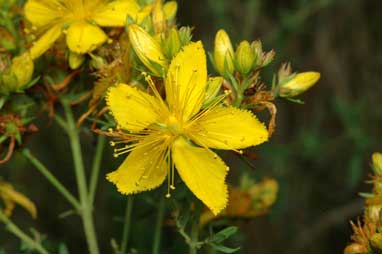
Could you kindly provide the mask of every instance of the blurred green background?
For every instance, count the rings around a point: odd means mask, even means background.
[[[282,61],[290,61],[296,71],[316,70],[322,73],[321,81],[303,96],[306,105],[299,105],[283,101],[278,103],[277,131],[268,144],[255,148],[260,158],[255,162],[258,177],[266,175],[275,177],[280,183],[279,199],[269,215],[243,225],[245,231],[243,253],[313,253],[341,253],[351,234],[348,220],[361,215],[362,201],[357,193],[368,188],[364,183],[369,170],[370,155],[373,151],[382,150],[382,35],[381,30],[382,20],[380,14],[382,2],[374,0],[268,0],[226,1],[222,0],[192,1],[180,1],[180,22],[195,25],[195,37],[204,39],[211,51],[213,43],[213,34],[220,28],[225,28],[234,44],[244,39],[251,40],[261,38],[266,49],[275,49],[277,53],[273,68],[277,69]]]
[[[279,180],[280,188],[278,200],[269,215],[238,223],[242,233],[230,242],[232,246],[242,246],[241,254],[295,253],[328,254],[341,253],[348,241],[351,233],[348,221],[360,215],[362,210],[362,199],[356,194],[369,188],[364,183],[369,170],[370,155],[374,151],[382,151],[382,49],[381,16],[382,2],[375,0],[249,0],[234,1],[214,0],[179,0],[178,24],[194,26],[194,39],[202,39],[207,49],[212,50],[214,37],[217,30],[223,28],[230,34],[233,45],[244,39],[249,40],[262,39],[265,49],[276,49],[277,55],[271,69],[277,70],[282,62],[290,61],[296,71],[317,70],[322,76],[320,82],[302,97],[306,105],[295,104],[285,101],[278,101],[277,131],[268,143],[252,150],[258,155],[253,173],[259,181],[265,175]],[[75,216],[60,219],[57,215],[68,210],[70,206],[43,179],[41,175],[20,155],[16,154],[13,161],[1,167],[1,174],[37,203],[40,218],[34,222],[20,209],[16,210],[14,220],[25,227],[34,227],[50,236],[49,240],[53,245],[65,241],[71,253],[87,253],[79,218]],[[33,135],[28,141],[28,146],[44,162],[75,192],[75,185],[68,145],[64,133],[52,124],[53,129]],[[120,241],[126,197],[117,194],[114,188],[101,176],[95,210],[97,228],[104,253],[109,253],[109,239],[113,237]],[[133,214],[134,220],[130,243],[141,253],[150,253],[153,223],[155,219],[155,205],[151,206],[162,193],[152,192],[136,196]],[[181,239],[171,227],[165,227],[163,237],[163,253],[180,253],[175,242],[182,243]],[[82,140],[86,163],[90,166],[96,140],[94,134],[89,131],[84,133]],[[10,253],[16,253],[17,240],[0,230],[0,245]],[[113,159],[111,150],[108,146],[104,154],[102,175],[114,169],[120,162]],[[47,117],[39,121],[40,129],[50,127]],[[241,160],[231,160],[235,167],[245,167]],[[271,77],[265,75],[269,84]]]

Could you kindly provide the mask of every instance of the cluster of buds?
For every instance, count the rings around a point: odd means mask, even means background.
[[[234,75],[235,71],[239,73],[244,77],[250,76],[251,72],[261,69],[266,66],[272,62],[276,53],[273,50],[266,52],[263,51],[262,44],[260,40],[256,40],[251,43],[245,40],[239,43],[235,51],[234,51],[230,38],[226,32],[222,29],[217,32],[215,38],[214,51],[212,59],[216,70],[220,75],[227,79],[230,79],[230,76]]]
[[[191,29],[187,27],[183,27],[179,29],[174,27],[159,34],[152,34],[152,35],[141,27],[135,24],[130,24],[127,28],[128,35],[132,46],[139,60],[148,70],[153,76],[159,77],[163,77],[167,70],[170,61],[180,50],[184,46],[188,44],[191,40]]]
[[[382,153],[374,153],[372,156],[372,165],[373,174],[369,182],[373,185],[372,193],[362,193],[361,195],[366,198],[365,203],[365,207],[362,224],[359,220],[357,223],[350,222],[353,230],[352,242],[348,244],[344,250],[344,254],[378,254],[382,253]]]

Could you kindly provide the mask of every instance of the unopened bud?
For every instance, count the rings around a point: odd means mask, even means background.
[[[130,24],[127,29],[130,41],[135,52],[138,57],[145,66],[151,71],[153,75],[157,76],[162,77],[164,73],[168,66],[167,60],[162,52],[160,45],[155,39],[142,28],[135,24]]]
[[[306,91],[316,83],[320,78],[320,73],[316,72],[304,72],[296,75],[290,80],[284,84],[281,85],[280,90],[280,96],[283,97],[294,97]]]
[[[372,154],[372,167],[375,174],[382,175],[382,153],[379,153],[377,152]]]
[[[192,37],[192,28],[188,27],[181,27],[178,32],[180,37],[181,45],[184,46],[188,44],[191,41]]]
[[[152,19],[154,27],[155,33],[160,34],[158,33],[162,33],[165,29],[166,26],[165,15],[163,8],[162,0],[154,0],[153,2]]]
[[[256,57],[255,68],[260,66],[262,65],[264,53],[263,54],[262,44],[260,40],[256,40],[251,43],[251,47]]]
[[[373,251],[373,253],[380,254],[382,253],[382,233],[376,233],[372,235],[369,240],[370,242],[370,246]]]
[[[163,48],[162,46],[165,55],[168,59],[172,59],[179,51],[181,48],[181,42],[179,34],[177,29],[173,28],[169,31],[169,32],[166,38],[164,39],[163,44]]]
[[[166,20],[167,20],[171,23],[175,18],[177,11],[178,6],[176,1],[169,1],[164,4],[163,9],[165,16]]]
[[[275,54],[276,54],[274,50],[272,50],[268,52],[264,55],[262,65],[262,67],[264,67],[268,65],[274,60],[275,56]]]
[[[220,29],[217,33],[215,38],[214,53],[214,62],[216,70],[223,76],[225,77],[229,76],[226,74],[232,74],[234,70],[234,54],[231,42],[229,37],[227,33],[222,29]]]
[[[28,53],[23,54],[23,55],[13,58],[10,68],[5,73],[1,75],[1,84],[0,93],[7,94],[11,92],[18,92],[22,91],[25,87],[31,80],[33,73],[34,69],[34,65],[33,61]]]
[[[241,42],[237,48],[235,55],[235,57],[236,69],[243,75],[245,75],[249,73],[252,69],[254,61],[256,60],[255,55],[248,41],[245,40]]]

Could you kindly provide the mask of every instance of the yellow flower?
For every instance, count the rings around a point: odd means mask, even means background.
[[[115,149],[115,156],[130,152],[126,159],[117,170],[107,175],[107,179],[116,185],[119,191],[124,194],[131,194],[153,189],[162,184],[167,176],[168,190],[166,197],[170,197],[170,189],[174,189],[175,166],[178,173],[190,190],[217,215],[227,204],[227,186],[225,182],[225,178],[229,168],[212,149],[220,149],[233,150],[245,148],[265,142],[268,138],[267,129],[257,118],[248,111],[232,107],[223,107],[221,103],[224,97],[202,109],[206,95],[207,76],[205,52],[201,42],[192,42],[183,48],[171,62],[164,84],[166,93],[166,100],[163,100],[149,77],[147,79],[154,96],[125,84],[120,84],[109,89],[107,97],[107,104],[117,122],[122,140],[114,143],[125,144],[122,148]]]
[[[148,14],[145,8],[144,14],[136,0],[117,0],[113,1],[101,0],[28,0],[25,6],[24,10],[26,18],[32,25],[34,30],[45,31],[42,36],[38,39],[30,49],[31,58],[35,59],[42,55],[45,51],[49,49],[53,44],[63,33],[66,34],[66,43],[71,53],[80,54],[84,54],[92,51],[107,41],[108,37],[100,27],[121,27],[125,25],[127,16],[140,20]]]

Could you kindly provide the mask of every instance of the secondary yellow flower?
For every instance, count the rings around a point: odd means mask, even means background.
[[[140,7],[136,0],[117,0],[113,1],[101,0],[28,0],[25,6],[24,10],[26,18],[33,25],[32,29],[45,31],[43,35],[36,41],[30,50],[31,57],[34,59],[40,56],[53,45],[53,44],[63,33],[66,34],[66,43],[71,53],[80,54],[84,54],[92,51],[107,41],[108,37],[100,27],[121,27],[125,25],[127,15],[140,21],[147,13],[147,7],[142,13]]]
[[[166,100],[162,99],[151,80],[147,78],[154,96],[125,84],[120,84],[109,89],[107,97],[107,103],[120,129],[125,131],[119,133],[123,140],[114,143],[126,144],[121,148],[115,149],[115,156],[130,152],[126,159],[117,170],[107,175],[107,179],[116,185],[119,191],[124,194],[131,194],[153,189],[163,183],[167,175],[168,187],[168,192],[166,196],[170,196],[170,190],[175,188],[174,184],[175,168],[182,179],[191,191],[212,210],[213,214],[218,214],[227,204],[227,186],[225,182],[225,178],[229,168],[212,149],[220,149],[233,150],[245,148],[265,142],[268,138],[267,128],[253,115],[248,111],[232,107],[223,107],[219,100],[202,109],[206,95],[207,76],[205,52],[201,42],[192,42],[183,48],[171,62],[164,84],[166,93]]]

